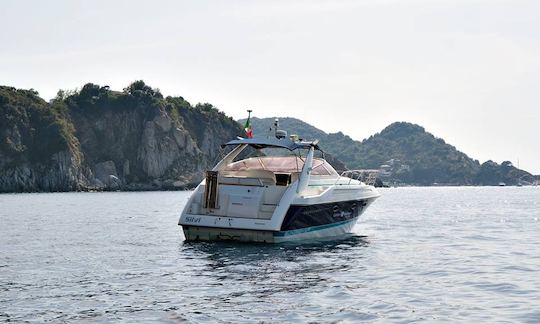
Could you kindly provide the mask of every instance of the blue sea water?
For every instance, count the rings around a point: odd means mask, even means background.
[[[329,322],[405,322],[416,321],[439,322],[540,322],[540,187],[436,187],[432,188],[391,188],[381,190],[382,195],[361,218],[353,234],[342,239],[308,244],[256,245],[224,243],[185,243],[176,219],[191,192],[0,194],[0,321],[29,322]]]

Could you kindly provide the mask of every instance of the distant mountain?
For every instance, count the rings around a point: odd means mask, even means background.
[[[387,165],[389,170],[393,172],[394,178],[402,182],[429,185],[434,183],[449,184],[461,184],[470,185],[475,183],[475,178],[480,164],[441,139],[427,132],[421,126],[403,122],[398,122],[390,125],[378,133],[361,142],[357,150],[351,150],[350,158],[354,160],[356,165],[371,168],[377,168],[382,165]]]
[[[0,86],[0,192],[63,191],[86,190],[157,190],[189,187],[202,179],[204,171],[214,165],[220,157],[222,143],[243,134],[242,126],[210,104],[192,105],[181,97],[165,97],[157,90],[137,80],[121,91],[114,91],[105,86],[88,83],[79,90],[70,92],[59,91],[58,96],[49,102],[44,101],[35,91]],[[485,185],[531,183],[535,180],[531,174],[516,168],[508,161],[500,165],[491,161],[481,164],[418,126],[410,123],[395,123],[360,143],[340,132],[329,134],[300,120],[292,118],[280,118],[281,127],[306,139],[319,139],[329,161],[337,170],[367,168],[380,169],[385,181],[419,185],[444,184],[467,185],[474,184]],[[266,136],[274,118],[252,119],[255,136]]]
[[[287,131],[289,135],[296,134],[300,135],[304,140],[310,140],[326,138],[328,134],[321,130],[307,123],[295,118],[287,117],[279,118],[280,128]],[[251,121],[253,129],[254,137],[262,137],[273,136],[271,129],[273,126],[275,118],[262,118],[252,117]],[[247,119],[241,119],[238,123],[244,124]]]
[[[504,161],[500,165],[490,160],[482,164],[476,176],[476,183],[487,185],[497,185],[501,183],[512,185],[520,184],[525,185],[533,184],[536,177],[527,172],[514,167],[510,161]]]
[[[307,140],[323,139],[329,136],[325,132],[309,124],[294,118],[286,117],[279,119],[280,128],[287,131],[289,135],[296,134],[301,135],[302,139]],[[254,137],[263,137],[274,136],[271,128],[274,123],[274,118],[267,118],[261,119],[253,116],[251,119]],[[347,167],[343,161],[335,156],[333,153],[324,149],[326,153],[325,158],[339,173],[347,169]],[[238,122],[243,125],[247,119],[242,119]],[[327,144],[321,143],[323,146]]]
[[[345,163],[349,169],[380,169],[387,182],[422,185],[442,184],[455,185],[495,185],[502,181],[510,185],[519,183],[531,183],[535,180],[530,173],[516,168],[509,162],[505,162],[500,165],[491,161],[481,164],[459,151],[453,146],[425,131],[423,127],[405,122],[397,122],[390,125],[380,132],[362,141],[356,141],[340,132],[329,134],[302,121],[294,118],[279,118],[281,127],[290,134],[295,133],[306,139],[320,139],[320,144],[323,149]],[[275,118],[251,118],[255,136],[266,136]]]
[[[112,91],[109,87],[88,83],[79,91],[68,93],[60,91],[57,97],[47,104],[35,91],[0,86],[0,192],[41,191],[64,191],[101,189],[146,190],[182,188],[201,181],[204,170],[213,165],[219,157],[220,144],[243,133],[240,125],[209,104],[200,104],[193,106],[181,97],[165,97],[156,89],[150,87],[141,81],[136,81],[121,91]]]

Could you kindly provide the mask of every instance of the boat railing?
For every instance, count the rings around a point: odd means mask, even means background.
[[[379,170],[374,170],[359,169],[355,170],[347,170],[342,172],[340,178],[337,179],[335,184],[336,186],[342,177],[349,178],[347,185],[351,185],[350,184],[352,180],[360,181],[368,185],[374,185],[378,176],[380,172]]]

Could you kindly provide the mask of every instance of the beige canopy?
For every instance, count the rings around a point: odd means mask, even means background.
[[[267,157],[253,157],[228,164],[224,169],[224,171],[236,171],[259,170],[265,170],[277,173],[288,173],[301,172],[305,162],[300,158],[296,156],[286,156],[282,157],[278,156],[269,156]],[[338,175],[334,168],[325,160],[318,158],[313,158],[313,166],[312,175],[329,175],[333,176]]]

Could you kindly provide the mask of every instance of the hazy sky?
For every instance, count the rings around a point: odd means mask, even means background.
[[[74,89],[89,81],[120,90],[132,81],[142,79],[151,86],[160,88],[165,95],[181,95],[192,103],[209,102],[235,118],[245,117],[247,108],[253,109],[257,117],[289,116],[302,119],[328,132],[342,131],[359,141],[395,121],[415,122],[482,163],[490,158],[498,162],[509,160],[534,173],[540,173],[540,0],[412,0],[300,1],[47,1],[0,0],[0,84],[35,89],[46,99],[52,98],[59,89]]]

